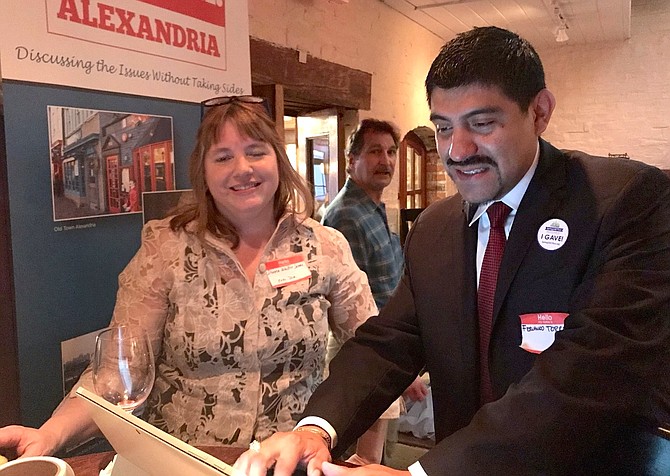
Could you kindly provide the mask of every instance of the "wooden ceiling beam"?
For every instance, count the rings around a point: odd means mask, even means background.
[[[293,98],[303,103],[309,103],[326,107],[335,106],[353,109],[370,110],[372,74],[306,55],[306,62],[300,62],[298,50],[279,46],[251,37],[250,42],[250,53],[252,84],[281,84],[284,89],[285,100],[289,101]]]

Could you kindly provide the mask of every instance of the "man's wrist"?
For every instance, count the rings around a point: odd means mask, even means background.
[[[330,451],[333,447],[332,443],[332,439],[330,435],[327,431],[320,427],[316,425],[309,424],[294,428],[294,432],[308,432],[313,433],[319,436],[323,439],[327,446]]]
[[[337,433],[330,423],[323,418],[315,416],[306,416],[299,421],[294,428],[294,430],[304,426],[315,426],[320,429],[324,431],[330,437],[325,439],[326,441],[330,441],[329,448],[332,450],[337,444]]]

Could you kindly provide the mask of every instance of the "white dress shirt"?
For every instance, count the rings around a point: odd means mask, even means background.
[[[479,278],[483,261],[484,255],[488,242],[490,230],[490,223],[487,211],[489,206],[497,201],[501,201],[512,209],[505,222],[505,234],[508,238],[518,208],[532,178],[536,170],[539,158],[539,141],[538,146],[534,160],[526,173],[512,190],[499,200],[488,201],[479,205],[469,225],[472,226],[478,222],[478,240],[476,261],[477,267],[477,287],[479,284]]]

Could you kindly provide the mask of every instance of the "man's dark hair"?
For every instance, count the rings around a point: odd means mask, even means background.
[[[347,155],[352,154],[350,155],[356,156],[360,154],[364,145],[364,137],[367,132],[382,133],[386,133],[392,136],[396,147],[399,147],[400,137],[398,129],[391,122],[374,119],[364,119],[359,124],[355,131],[349,136],[346,151]]]
[[[478,27],[458,35],[443,46],[432,64],[425,81],[428,102],[430,103],[432,92],[436,87],[448,89],[475,84],[498,87],[507,97],[519,105],[522,110],[527,109],[538,92],[546,87],[543,66],[537,53],[530,43],[512,32],[496,27]]]

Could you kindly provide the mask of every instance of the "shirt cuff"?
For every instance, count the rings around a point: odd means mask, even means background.
[[[300,420],[296,425],[294,429],[304,426],[309,425],[314,425],[319,427],[325,431],[330,435],[331,439],[331,450],[336,446],[337,442],[337,434],[335,430],[332,425],[322,418],[314,416],[309,416]]]
[[[424,469],[422,467],[419,461],[417,461],[408,467],[408,470],[412,476],[428,476]]]

